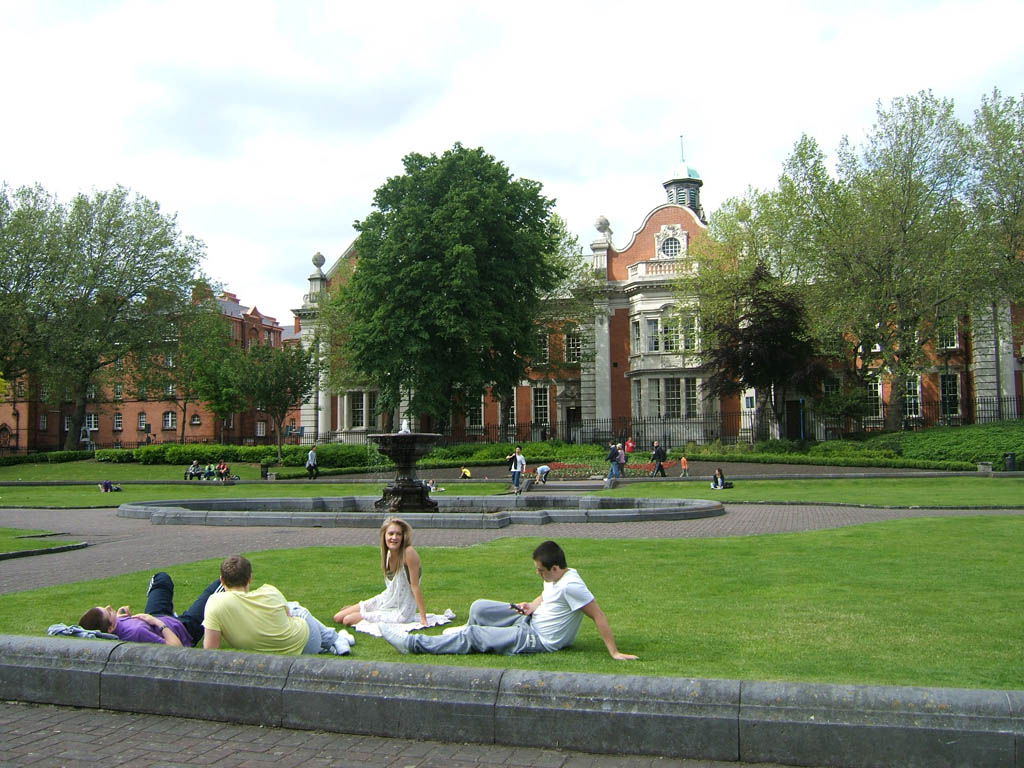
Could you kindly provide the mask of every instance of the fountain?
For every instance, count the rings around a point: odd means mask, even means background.
[[[401,429],[398,433],[384,434],[370,434],[368,438],[378,445],[379,450],[396,464],[397,471],[395,480],[389,483],[380,499],[375,502],[375,508],[395,515],[411,513],[437,512],[438,503],[430,499],[429,487],[416,477],[415,463],[430,450],[443,436],[436,433],[415,433],[410,431],[407,422],[403,420]]]

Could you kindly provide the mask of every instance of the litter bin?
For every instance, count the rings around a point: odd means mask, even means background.
[[[1003,453],[1004,466],[1004,470],[1007,471],[1013,472],[1017,470],[1016,465],[1016,453],[1013,452]]]
[[[266,462],[261,462],[260,467],[260,477],[264,480],[268,479],[268,475],[270,464]]]

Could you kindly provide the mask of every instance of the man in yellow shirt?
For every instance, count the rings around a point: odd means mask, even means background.
[[[244,557],[236,555],[226,558],[221,565],[221,582],[226,590],[211,596],[219,599],[207,601],[203,624],[205,629],[203,648],[216,649],[224,644],[236,649],[262,652],[292,654],[316,654],[325,652],[340,655],[348,654],[355,639],[348,631],[339,632],[322,624],[298,603],[289,603],[277,588],[269,583],[250,591],[252,579],[252,564]]]

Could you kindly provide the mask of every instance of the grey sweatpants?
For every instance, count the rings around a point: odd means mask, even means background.
[[[432,636],[409,634],[408,639],[410,651],[414,653],[447,654],[489,653],[512,654],[546,652],[531,624],[531,619],[513,610],[507,602],[488,600],[477,600],[471,605],[467,625],[448,634]]]
[[[329,650],[338,637],[337,631],[324,625],[318,620],[303,606],[297,603],[289,603],[289,610],[291,615],[303,618],[309,627],[309,635],[306,645],[303,650],[302,654],[318,654]]]

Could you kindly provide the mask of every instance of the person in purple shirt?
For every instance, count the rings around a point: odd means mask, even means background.
[[[212,582],[183,614],[176,616],[173,605],[174,583],[167,572],[158,572],[150,579],[145,612],[132,614],[129,606],[123,606],[115,611],[110,605],[91,608],[81,618],[78,623],[83,629],[97,630],[114,634],[122,641],[158,643],[176,646],[192,647],[200,643],[203,637],[203,620],[207,599],[216,592],[223,590],[219,579]]]

